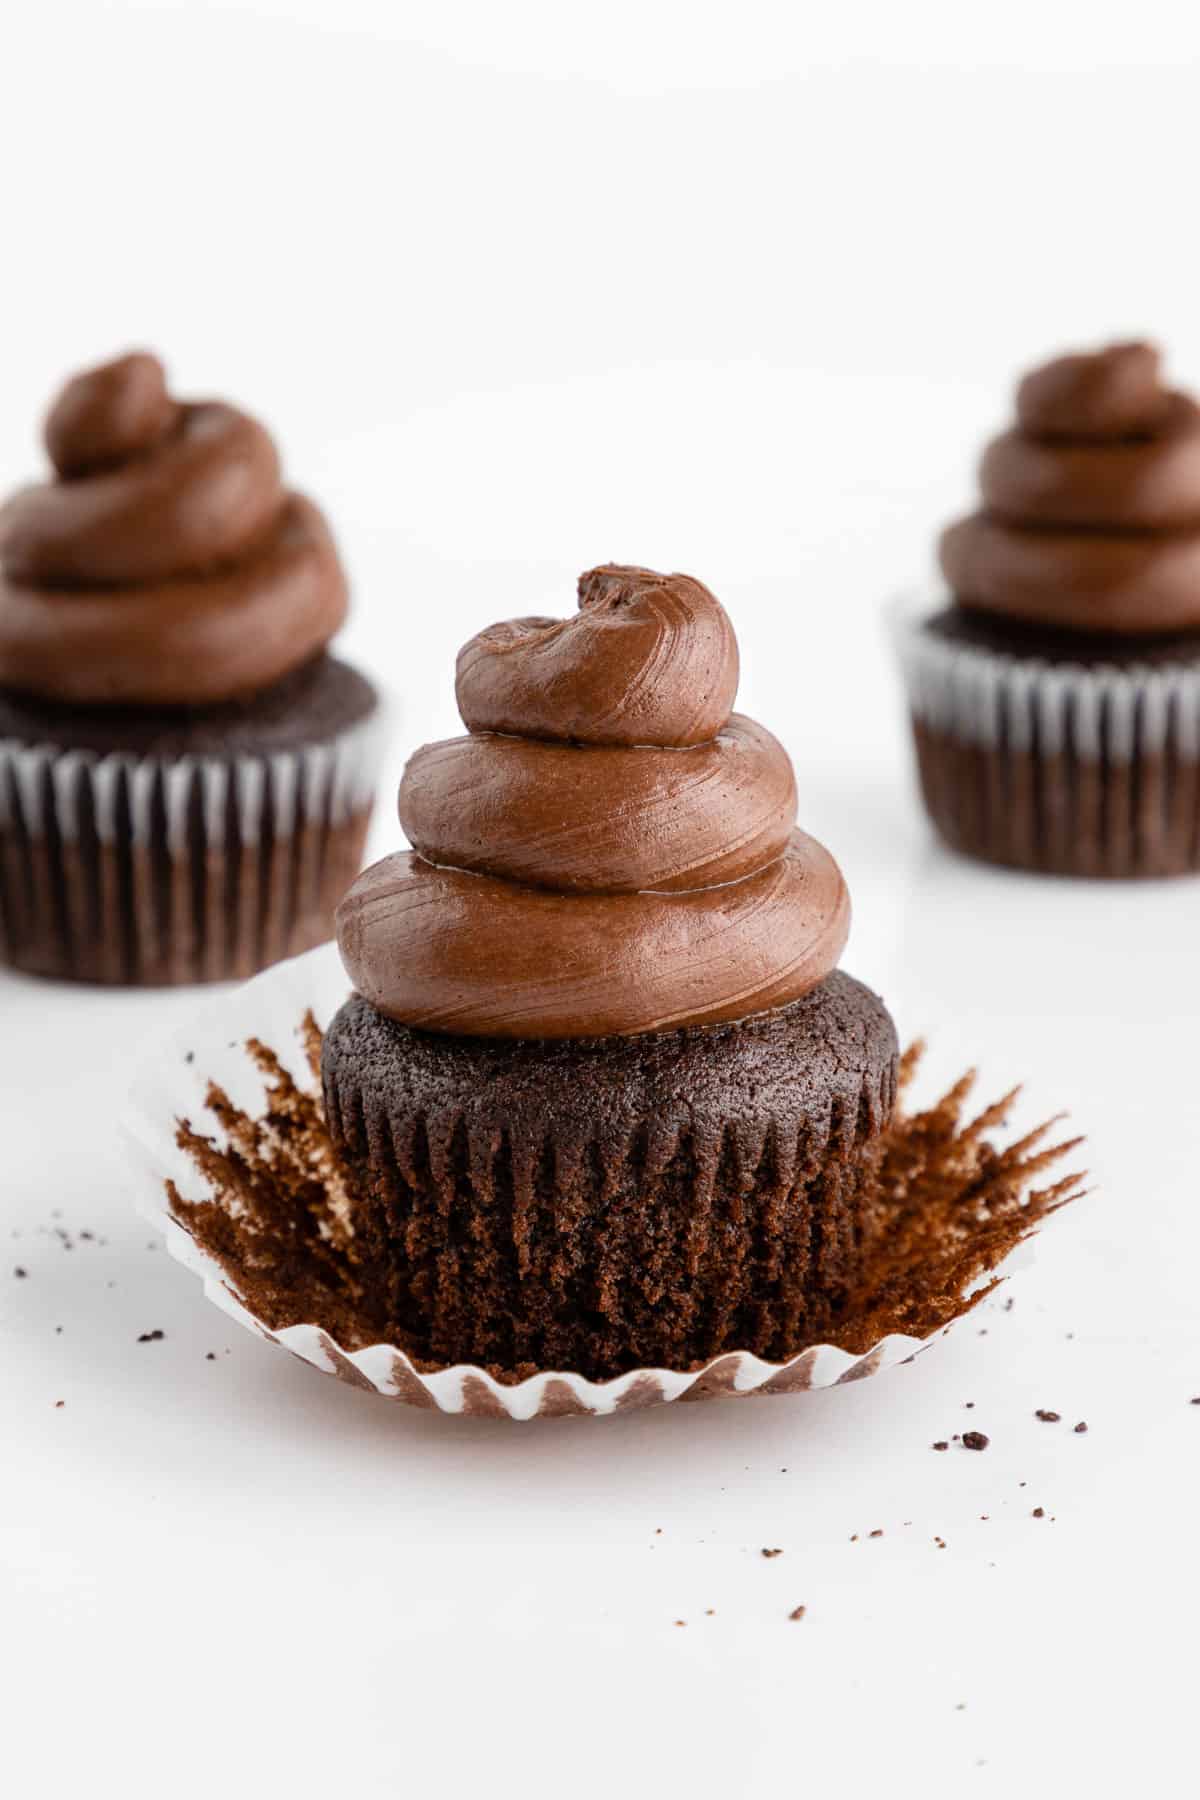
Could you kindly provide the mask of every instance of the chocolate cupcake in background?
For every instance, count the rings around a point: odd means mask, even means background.
[[[224,403],[174,401],[156,357],[135,353],[74,378],[55,402],[44,427],[54,478],[15,494],[0,510],[0,961],[38,975],[120,984],[171,984],[238,977],[329,938],[335,902],[360,865],[380,747],[382,710],[372,684],[326,651],[347,612],[347,585],[328,526],[310,501],[283,488],[275,445],[261,424]]]
[[[736,639],[720,603],[694,579],[609,566],[583,576],[574,618],[525,618],[486,629],[459,654],[456,696],[470,735],[418,750],[403,776],[399,813],[413,849],[387,857],[357,878],[338,911],[338,945],[357,992],[336,1014],[323,1040],[322,1069],[327,1125],[360,1196],[346,1221],[362,1308],[381,1341],[404,1342],[434,1362],[570,1369],[599,1379],[647,1364],[683,1368],[733,1347],[778,1360],[828,1331],[872,1241],[872,1179],[896,1095],[897,1049],[893,1022],[879,998],[836,967],[850,924],[845,882],[828,851],[796,827],[796,789],[787,752],[761,725],[731,712],[739,677]]]
[[[990,862],[1047,873],[1103,877],[1172,876],[1200,869],[1200,405],[1162,383],[1158,351],[1133,342],[1053,361],[1026,377],[1017,390],[1017,424],[986,447],[980,470],[982,508],[947,528],[939,548],[947,595],[899,608],[896,631],[910,700],[923,796],[936,828],[951,847]]]

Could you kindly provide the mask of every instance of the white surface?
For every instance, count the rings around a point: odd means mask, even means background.
[[[453,731],[452,653],[479,624],[519,611],[568,609],[577,570],[608,555],[694,570],[728,601],[746,654],[742,704],[785,738],[798,763],[803,821],[843,859],[858,915],[846,966],[882,988],[906,1032],[932,1036],[930,1081],[979,1060],[988,1096],[1024,1077],[1032,1114],[1069,1107],[1098,1190],[1052,1229],[1012,1296],[913,1366],[834,1393],[516,1429],[419,1415],[340,1388],[230,1327],[131,1214],[113,1124],[132,1063],[198,997],[77,993],[0,977],[6,1264],[0,1272],[0,1647],[8,1649],[0,1780],[23,1800],[107,1791],[128,1795],[475,1793],[749,1795],[814,1787],[917,1794],[1182,1791],[1193,1756],[1191,1653],[1200,1444],[1195,1075],[1197,887],[1061,887],[956,864],[932,847],[916,808],[878,609],[886,592],[923,576],[933,528],[967,496],[975,443],[1005,413],[1010,376],[1043,348],[1139,329],[1161,334],[1181,375],[1200,384],[1193,207],[1197,38],[1175,5],[779,8],[747,6],[90,5],[28,7],[5,48],[5,343],[0,485],[36,468],[33,423],[65,369],[135,339],[162,346],[184,391],[215,390],[255,406],[280,432],[293,473],[334,512],[359,588],[350,646],[405,693],[405,745]],[[982,1456],[927,1446],[971,1424],[993,1439]],[[64,1249],[54,1226],[104,1237]],[[385,803],[375,848],[396,842]]]

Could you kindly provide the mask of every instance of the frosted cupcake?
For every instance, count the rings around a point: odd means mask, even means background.
[[[135,353],[72,379],[51,409],[44,430],[54,478],[15,494],[0,511],[0,960],[34,974],[118,984],[180,983],[241,976],[329,937],[335,901],[360,866],[380,742],[380,700],[369,681],[327,652],[348,608],[346,581],[329,528],[313,503],[283,487],[275,444],[255,419],[221,402],[176,402],[156,357]]]
[[[883,1002],[837,966],[850,921],[846,884],[830,852],[796,826],[797,794],[788,754],[763,726],[731,711],[738,682],[737,640],[723,608],[699,581],[607,566],[583,576],[574,618],[515,620],[486,629],[459,654],[456,697],[469,735],[418,750],[403,777],[399,813],[412,847],[367,869],[338,908],[338,944],[357,992],[334,1017],[322,1046],[325,1110],[335,1149],[354,1173],[358,1201],[347,1216],[360,1302],[378,1335],[436,1362],[574,1369],[600,1378],[641,1364],[686,1367],[731,1347],[779,1359],[831,1329],[872,1242],[878,1158],[897,1090],[896,1034]]]
[[[1200,869],[1200,408],[1191,397],[1163,385],[1156,349],[1138,342],[1056,359],[1025,378],[1017,390],[1017,424],[989,445],[980,464],[981,508],[943,533],[939,553],[947,594],[901,608],[896,627],[911,707],[922,791],[930,816],[951,847],[988,861],[1048,873],[1112,877],[1180,874]]]

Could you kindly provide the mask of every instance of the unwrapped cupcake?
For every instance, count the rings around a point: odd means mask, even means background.
[[[413,848],[379,861],[356,880],[338,911],[338,942],[355,990],[325,1033],[322,1067],[327,1126],[358,1197],[346,1214],[359,1305],[373,1332],[431,1362],[569,1369],[600,1379],[640,1365],[686,1368],[731,1347],[779,1359],[828,1332],[872,1242],[874,1178],[897,1087],[897,1035],[883,1002],[836,965],[850,924],[846,885],[829,851],[796,827],[797,795],[789,756],[768,730],[732,710],[738,681],[737,641],[723,608],[691,578],[611,565],[582,576],[575,617],[519,619],[483,630],[459,654],[456,695],[469,735],[418,750],[400,787],[400,818]]]
[[[138,352],[74,378],[52,406],[44,430],[54,478],[19,492],[0,509],[0,960],[34,974],[120,984],[179,983],[241,976],[329,937],[334,905],[361,863],[381,736],[381,706],[372,684],[326,649],[347,613],[347,584],[328,526],[312,502],[284,488],[273,439],[252,417],[220,402],[178,402],[169,395],[159,359]]]
[[[418,750],[403,777],[399,812],[412,846],[365,871],[338,909],[338,941],[274,966],[224,998],[157,1052],[135,1088],[125,1126],[138,1205],[224,1311],[347,1385],[427,1408],[507,1418],[613,1413],[672,1399],[787,1393],[859,1379],[912,1356],[995,1289],[1010,1253],[1079,1191],[1079,1175],[1042,1179],[1075,1142],[1047,1142],[1053,1121],[998,1143],[1014,1094],[969,1116],[970,1074],[923,1111],[909,1107],[918,1047],[898,1058],[892,1018],[878,997],[836,967],[850,921],[845,882],[827,850],[796,827],[797,793],[787,753],[758,723],[734,713],[737,643],[722,607],[696,580],[608,566],[584,575],[572,619],[523,618],[482,631],[459,655],[457,694],[468,735]]]
[[[947,529],[939,547],[946,594],[905,604],[897,612],[897,634],[910,702],[923,795],[934,824],[951,847],[987,861],[1042,872],[1101,877],[1175,875],[1200,869],[1200,406],[1162,382],[1158,352],[1148,344],[1132,343],[1054,360],[1026,377],[1017,389],[1017,424],[987,446],[980,470],[982,508]]]

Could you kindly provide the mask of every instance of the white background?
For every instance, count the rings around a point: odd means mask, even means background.
[[[928,1088],[978,1061],[987,1095],[1025,1078],[1028,1117],[1069,1108],[1096,1190],[1045,1234],[1035,1268],[917,1364],[840,1392],[518,1428],[413,1414],[335,1385],[235,1331],[130,1215],[115,1125],[132,1064],[199,996],[75,993],[0,976],[0,1524],[0,1788],[28,1800],[74,1795],[574,1794],[999,1793],[1187,1792],[1193,1778],[1200,1364],[1197,1318],[1196,883],[1111,889],[1025,880],[956,863],[934,847],[916,807],[880,611],[888,592],[926,578],[934,529],[969,498],[975,446],[1005,416],[1013,374],[1046,351],[1137,331],[1160,336],[1181,379],[1200,384],[1196,179],[1199,36],[1176,5],[369,4],[364,0],[153,5],[42,2],[7,13],[0,129],[4,346],[0,478],[5,488],[40,466],[35,423],[67,370],[136,342],[162,349],[180,391],[236,398],[277,429],[293,476],[330,509],[356,582],[348,648],[404,697],[403,751],[453,729],[452,653],[471,631],[513,612],[570,610],[577,571],[606,557],[694,571],[728,603],[744,647],[743,704],[785,739],[797,762],[803,819],[842,859],[857,907],[847,967],[882,989],[905,1034],[932,1037]],[[928,1446],[971,1425],[992,1437],[982,1456]],[[399,842],[389,797],[375,826],[379,853]]]

